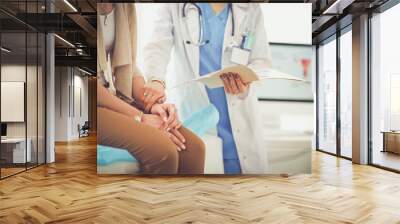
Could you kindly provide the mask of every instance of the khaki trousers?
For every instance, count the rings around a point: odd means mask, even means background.
[[[97,107],[98,117],[98,129],[97,138],[98,144],[108,146],[125,149],[129,151],[139,162],[141,167],[141,173],[146,174],[204,174],[205,150],[205,146],[201,139],[184,127],[178,129],[186,139],[185,145],[186,149],[179,152],[176,145],[170,139],[166,133],[147,125],[135,121],[133,118],[105,108]]]

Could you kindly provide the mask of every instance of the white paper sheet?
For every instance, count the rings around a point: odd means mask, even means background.
[[[267,79],[279,79],[299,81],[306,82],[306,80],[287,74],[271,69],[266,69],[254,71],[246,66],[240,65],[236,65],[238,66],[234,66],[228,67],[223,69],[203,76],[194,80],[204,84],[210,88],[215,88],[222,87],[223,83],[220,77],[222,74],[229,73],[237,73],[241,77],[244,82],[252,82]]]
[[[309,82],[305,80],[292,75],[291,75],[271,69],[265,69],[254,71],[247,66],[239,65],[234,65],[236,66],[231,66],[209,74],[200,77],[196,79],[190,80],[172,87],[168,88],[169,90],[181,87],[188,83],[196,81],[204,84],[210,89],[214,88],[223,87],[223,83],[220,77],[222,74],[229,73],[237,73],[241,77],[244,82],[252,82],[267,79],[278,79],[298,81],[305,82]]]

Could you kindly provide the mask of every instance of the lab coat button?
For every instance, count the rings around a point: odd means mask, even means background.
[[[236,133],[240,133],[240,129],[235,130],[238,132]]]

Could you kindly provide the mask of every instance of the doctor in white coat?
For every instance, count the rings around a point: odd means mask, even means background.
[[[224,161],[225,173],[232,174],[261,174],[268,173],[267,148],[264,144],[260,120],[257,109],[258,102],[256,92],[258,86],[254,83],[245,83],[235,74],[225,74],[223,90],[211,90],[199,83],[189,81],[207,73],[237,64],[243,64],[255,70],[266,68],[270,66],[269,45],[266,35],[263,16],[259,4],[255,3],[177,3],[175,4],[162,4],[156,14],[155,25],[150,39],[144,50],[144,73],[152,84],[149,88],[158,90],[161,96],[165,88],[187,83],[167,92],[168,99],[175,103],[182,120],[206,107],[211,103],[218,108],[220,115],[220,121],[216,130],[224,142]]]

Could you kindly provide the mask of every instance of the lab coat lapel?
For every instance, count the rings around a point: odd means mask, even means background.
[[[195,78],[199,77],[199,47],[195,45],[186,43],[187,40],[192,41],[197,41],[199,37],[199,29],[200,31],[199,22],[199,13],[197,9],[193,4],[187,4],[186,9],[185,7],[186,17],[181,20],[181,26],[184,34],[184,47],[194,75],[195,75]],[[180,8],[182,9],[184,4],[182,2]],[[180,16],[183,18],[183,15]]]
[[[239,33],[240,29],[239,29],[243,22],[245,22],[246,10],[248,6],[248,3],[232,3],[232,7],[233,15],[230,11],[227,21],[225,29],[224,38],[224,42],[222,50],[223,56],[225,51],[227,47],[231,47],[232,43],[237,44],[236,42],[239,41],[235,39],[235,40],[236,41],[232,42],[231,32],[232,34],[232,16],[234,16],[235,34],[234,32],[235,37],[233,38],[237,38],[240,37],[241,33]]]

